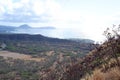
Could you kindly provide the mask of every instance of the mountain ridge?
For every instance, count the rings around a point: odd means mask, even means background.
[[[45,46],[49,48],[60,49],[58,48],[63,49],[64,49],[68,50],[67,53],[69,50],[70,49],[74,49],[74,48],[76,49],[75,52],[78,50],[80,51],[81,49],[81,53],[83,51],[87,52],[92,49],[94,48],[94,46],[90,47],[90,46],[95,44],[91,43],[86,43],[83,41],[84,42],[80,41],[82,42],[77,42],[65,39],[54,38],[46,37],[42,35],[38,34],[38,35],[22,34],[0,34],[0,42],[5,43],[7,45],[9,45],[7,49],[9,50],[16,51],[16,52],[18,51],[19,52],[20,50],[20,52],[24,53],[24,51],[17,49],[17,50],[15,49],[12,49],[11,47],[12,44],[12,47],[14,47],[16,43],[16,47],[15,48],[17,48],[17,43],[18,44],[19,43],[21,43],[22,46],[23,43],[26,44],[26,48],[28,47],[27,45],[30,45],[31,42],[31,46],[36,45],[36,47],[40,46],[44,47],[42,46]],[[18,47],[19,48],[23,49],[19,46]],[[10,45],[9,43],[11,43],[11,45]],[[29,52],[28,50],[27,54]]]
[[[12,33],[17,30],[21,29],[25,30],[23,29],[27,30],[25,29],[42,29],[40,30],[45,29],[47,30],[48,28],[48,30],[51,29],[56,29],[56,28],[51,26],[37,27],[32,27],[27,24],[23,24],[19,26],[12,26],[4,25],[0,25],[0,33]]]

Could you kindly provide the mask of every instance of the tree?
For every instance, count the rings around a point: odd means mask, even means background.
[[[104,34],[107,39],[108,43],[107,42],[107,46],[110,46],[112,51],[110,52],[112,53],[110,53],[112,57],[116,59],[117,65],[120,66],[119,60],[117,54],[120,54],[120,49],[119,51],[120,45],[119,47],[120,39],[119,41],[120,37],[120,25],[118,25],[118,27],[115,25],[114,24],[112,29],[108,28],[104,31]]]
[[[120,38],[120,24],[117,26],[113,24],[113,27],[111,29],[109,28],[106,29],[103,34],[107,39],[108,40]]]

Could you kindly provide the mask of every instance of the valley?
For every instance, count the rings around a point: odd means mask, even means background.
[[[81,40],[77,42],[73,40],[63,39],[53,38],[47,37],[40,35],[19,34],[0,34],[0,69],[0,79],[2,80],[6,80],[8,79],[13,80],[17,78],[19,80],[24,80],[28,79],[37,80],[55,80],[58,76],[61,76],[63,72],[64,69],[72,63],[79,61],[80,59],[86,55],[87,55],[88,52],[95,48],[96,45],[91,42],[84,42],[84,40]],[[57,77],[54,79],[51,78],[49,77],[53,75],[55,77]],[[10,75],[13,74],[15,75]],[[51,72],[52,70],[52,74]],[[2,76],[3,75],[5,76]]]

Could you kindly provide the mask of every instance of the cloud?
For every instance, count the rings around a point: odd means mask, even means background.
[[[32,22],[36,23],[41,22],[41,23],[46,22],[57,23],[55,24],[59,23],[62,24],[66,23],[68,24],[75,23],[79,23],[81,20],[80,12],[66,11],[62,11],[62,8],[60,3],[56,2],[56,0],[0,0],[0,21],[7,22]]]
[[[54,10],[58,10],[58,5],[55,1],[51,0],[0,0],[0,21],[15,22],[46,22],[50,21],[50,19],[54,14],[56,11]]]

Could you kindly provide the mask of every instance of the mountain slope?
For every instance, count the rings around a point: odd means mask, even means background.
[[[62,49],[64,53],[64,51],[66,52],[75,51],[72,53],[76,52],[75,53],[77,52],[79,53],[81,52],[86,53],[90,51],[90,50],[94,48],[94,46],[90,47],[90,46],[94,44],[92,43],[84,43],[81,41],[82,42],[78,42],[62,39],[52,38],[41,36],[43,35],[37,35],[21,34],[0,34],[0,42],[3,43],[4,43],[8,46],[5,49],[12,51],[26,53],[32,54],[34,52],[39,53],[40,50],[40,53],[43,49],[43,51],[46,50],[58,50],[62,51]]]
[[[112,68],[116,67],[120,68],[120,63],[119,59],[120,55],[120,37],[116,38],[112,38],[107,41],[98,47],[94,50],[84,57],[78,62],[74,63],[66,70],[64,75],[65,75],[67,76],[63,76],[63,80],[79,80],[84,77],[85,77],[86,73],[87,74],[91,75],[93,73],[95,69],[97,69],[104,73],[108,71]],[[103,80],[100,78],[98,79],[91,79],[94,80]],[[112,79],[115,80],[119,80],[120,78],[118,79]],[[87,78],[86,80],[88,80]],[[108,80],[107,78],[106,80]]]
[[[89,43],[77,42],[63,39],[59,39],[55,38],[45,37],[41,35],[37,35],[21,34],[0,34],[0,50],[7,50],[8,54],[6,52],[7,58],[4,58],[3,52],[1,51],[0,52],[2,56],[0,58],[0,80],[14,80],[16,77],[20,79],[18,80],[26,80],[30,79],[35,80],[57,80],[62,77],[63,73],[62,72],[64,68],[68,66],[71,62],[75,62],[81,58],[81,57],[85,56],[88,52],[94,48],[94,46],[91,47],[91,45],[95,45],[93,43]],[[30,56],[30,58],[26,60],[18,58],[16,60],[16,57],[11,55],[13,55],[13,53],[17,55],[19,54]],[[35,61],[39,59],[40,61]],[[9,54],[11,56],[8,56]],[[17,53],[15,53],[16,51]],[[32,61],[31,59],[32,57]],[[11,75],[12,74],[14,75]]]

